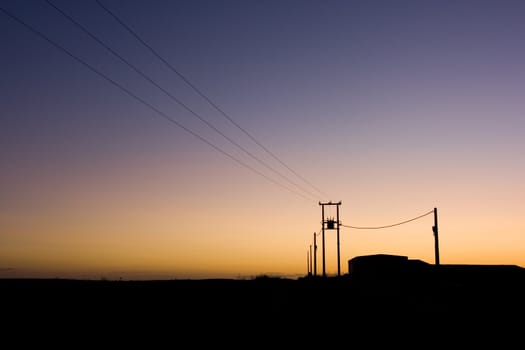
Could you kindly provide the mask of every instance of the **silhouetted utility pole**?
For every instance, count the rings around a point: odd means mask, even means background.
[[[439,251],[438,232],[438,225],[437,208],[434,208],[434,225],[432,228],[434,234],[435,242],[435,265],[439,265],[440,264],[439,255]]]
[[[324,203],[319,202],[322,208],[322,253],[323,273],[323,277],[326,277],[325,252],[325,229],[337,229],[337,260],[338,276],[340,276],[340,240],[339,235],[340,231],[339,208],[341,201],[334,203],[330,202]],[[337,210],[337,215],[336,219],[332,218],[325,220],[325,216],[324,207],[327,205],[335,205]]]
[[[309,250],[309,275],[312,275],[312,246],[310,243]]]
[[[315,231],[313,235],[314,247],[314,276],[317,276],[317,248],[316,239],[316,235]]]
[[[310,273],[309,257],[309,252],[307,251],[306,255],[307,269],[307,274],[309,277]]]

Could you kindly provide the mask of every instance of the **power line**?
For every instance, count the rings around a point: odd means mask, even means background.
[[[313,197],[309,199],[314,200],[315,194],[296,183],[272,167],[231,138],[226,135],[207,120],[161,86],[154,80],[105,43],[85,27],[49,0],[45,0],[47,3],[67,19],[79,28],[85,33],[115,56],[132,69],[138,74],[160,90],[170,98],[177,103],[194,116],[204,123],[210,128],[234,145],[260,164],[309,195]]]
[[[247,136],[256,144],[264,150],[268,154],[291,172],[316,191],[323,196],[330,197],[302,176],[273,153],[244,128],[239,125],[235,120],[215,103],[205,94],[192,83],[181,73],[176,69],[165,59],[150,45],[137,34],[137,33],[112,11],[98,0],[94,1],[120,24],[133,36],[140,42],[154,55],[168,67],[173,72],[180,78],[193,90],[224,117]]]
[[[0,10],[6,15],[22,25],[35,34],[46,41],[53,46],[66,54],[96,74],[121,90],[128,95],[146,106],[159,115],[192,135],[201,141],[207,144],[214,149],[246,168],[265,178],[267,180],[307,200],[311,200],[311,199],[296,191],[278,182],[232,155],[218,146],[209,141],[205,138],[177,121],[117,82],[88,63],[71,52],[61,45],[54,41],[44,34],[24,21],[3,8],[0,7]]]
[[[355,226],[345,225],[341,224],[341,226],[354,229],[381,229],[388,228],[401,225],[421,218],[431,214],[435,212],[432,209],[431,211],[411,219],[407,220],[397,223],[389,225],[381,226],[369,226],[365,227]]]

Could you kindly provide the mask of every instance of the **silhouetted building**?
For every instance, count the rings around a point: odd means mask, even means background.
[[[348,261],[348,271],[351,276],[359,278],[391,278],[400,276],[416,269],[426,268],[430,265],[419,260],[409,260],[407,256],[403,256],[383,254],[377,254],[375,255],[358,256]]]
[[[414,259],[410,259],[406,256],[383,254],[376,254],[374,255],[358,256],[348,260],[348,272],[350,276],[360,279],[389,279],[404,278],[415,279],[432,276],[446,279],[446,280],[487,282],[510,278],[517,281],[524,281],[525,277],[525,269],[516,265],[490,265],[468,264],[441,264],[438,266]]]

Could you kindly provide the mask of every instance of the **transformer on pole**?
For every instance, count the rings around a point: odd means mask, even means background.
[[[335,203],[330,201],[325,203],[319,202],[322,208],[322,259],[323,277],[326,277],[325,251],[325,229],[331,230],[336,228],[337,232],[337,262],[338,276],[340,276],[340,240],[339,235],[340,231],[339,208],[341,201]],[[336,218],[325,218],[325,213],[324,206],[336,206]]]

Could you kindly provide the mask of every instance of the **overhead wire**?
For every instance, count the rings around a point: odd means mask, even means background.
[[[340,224],[340,226],[341,226],[354,229],[363,229],[363,230],[367,229],[371,230],[372,229],[383,229],[397,226],[408,223],[414,221],[431,214],[435,212],[432,210],[428,212],[408,220],[407,220],[393,224],[381,226],[355,226]]]
[[[315,194],[302,186],[291,180],[280,172],[269,165],[230,137],[225,134],[211,123],[171,93],[161,86],[153,79],[112,48],[80,23],[56,5],[51,0],[45,0],[46,2],[63,16],[111,53],[142,77],[161,91],[195,117],[207,125],[211,129],[220,135],[267,169],[273,172],[289,183],[307,194],[311,200],[315,200]]]
[[[177,121],[122,85],[105,74],[61,45],[44,34],[40,31],[7,10],[1,7],[0,6],[0,11],[32,32],[44,40],[93,72],[113,85],[118,88],[131,97],[144,105],[162,117],[190,134],[232,160],[269,181],[307,200],[311,200],[311,199],[281,183],[280,183],[229,153],[220,147],[214,144],[199,134]]]
[[[101,2],[100,0],[95,0],[96,3],[111,16],[134,37],[141,43],[155,56],[161,61],[174,73],[181,79],[194,91],[225,118],[253,141],[257,145],[274,159],[318,193],[327,198],[329,197],[325,192],[321,191],[318,187],[313,184],[287,164],[274,153],[265,146],[256,138],[244,128],[241,126],[227,113],[214,102],[204,93],[199,89],[184,75],[171,64],[140,36],[118,16]]]

